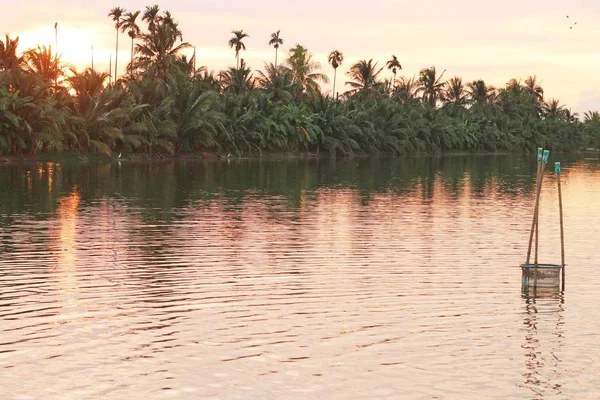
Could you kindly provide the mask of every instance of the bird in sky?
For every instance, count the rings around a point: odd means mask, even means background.
[[[576,21],[568,28],[571,30],[572,30],[574,26],[578,24],[578,21]],[[565,16],[567,17],[565,18],[570,19],[570,16],[568,15]]]

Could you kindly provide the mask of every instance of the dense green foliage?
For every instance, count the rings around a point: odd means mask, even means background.
[[[196,65],[195,56],[189,59],[181,52],[189,47],[171,14],[152,6],[140,14],[114,8],[109,15],[114,20],[118,41],[119,31],[129,34],[134,56],[126,69],[126,75],[111,83],[110,75],[89,69],[69,72],[50,48],[40,47],[17,54],[18,39],[7,36],[0,44],[0,154],[33,154],[39,151],[128,152],[175,154],[188,152],[207,151],[259,154],[263,152],[323,152],[335,155],[382,153],[393,154],[453,151],[529,151],[539,146],[558,151],[574,151],[587,147],[600,147],[600,117],[597,112],[586,113],[583,122],[555,100],[545,100],[543,90],[533,76],[522,82],[513,79],[502,88],[489,87],[482,79],[465,84],[458,76],[447,80],[432,67],[423,69],[417,78],[395,77],[401,66],[396,57],[381,65],[373,60],[362,60],[351,66],[346,84],[351,89],[335,99],[323,94],[320,85],[329,81],[305,46],[295,45],[280,64],[266,63],[262,71],[253,72],[239,55],[246,47],[243,41],[248,35],[241,30],[234,31],[228,44],[235,52],[236,66],[216,74]],[[343,54],[336,49],[328,59],[335,72],[334,83],[343,60]],[[277,51],[283,41],[278,30],[268,43]],[[381,79],[385,66],[395,75],[393,80]],[[148,25],[144,32],[136,22],[139,16]]]

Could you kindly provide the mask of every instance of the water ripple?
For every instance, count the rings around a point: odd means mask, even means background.
[[[86,172],[93,178],[73,184],[64,169],[36,166],[36,181],[15,191],[39,200],[17,210],[0,208],[0,398],[316,398],[596,398],[600,393],[600,359],[596,347],[600,325],[596,249],[600,220],[595,206],[600,202],[600,167],[580,160],[566,165],[563,186],[568,255],[567,292],[521,293],[519,266],[526,252],[533,200],[531,166],[518,158],[500,162],[498,169],[480,173],[482,166],[468,158],[457,158],[455,172],[450,161],[427,173],[398,161],[382,160],[370,182],[361,169],[373,170],[370,161],[305,164],[293,168],[285,164],[163,164],[153,167],[156,181],[138,182],[148,165],[109,166]],[[541,257],[556,262],[559,258],[557,200],[549,194],[542,199]],[[138,187],[107,190],[105,183],[126,179]],[[189,180],[171,182],[181,167],[190,170]],[[32,166],[0,166],[0,183],[4,167],[18,174]],[[544,193],[556,191],[554,178],[545,180]],[[250,187],[242,177],[267,180]],[[18,204],[3,193],[5,204]],[[293,181],[280,187],[272,182]]]

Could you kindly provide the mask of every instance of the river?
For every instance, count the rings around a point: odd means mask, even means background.
[[[151,399],[174,398],[233,399],[468,398],[595,399],[600,397],[600,263],[597,256],[600,240],[600,160],[595,156],[562,156],[566,259],[566,289],[522,291],[520,266],[525,260],[535,198],[535,158],[503,155],[329,160],[249,160],[134,162],[64,162],[8,163],[0,166],[0,399]],[[556,177],[549,165],[543,183],[540,210],[540,262],[560,263],[559,215]]]

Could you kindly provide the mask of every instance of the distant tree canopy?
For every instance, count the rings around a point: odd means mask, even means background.
[[[170,154],[205,151],[259,154],[263,152],[325,152],[331,155],[431,153],[447,151],[531,151],[540,146],[557,151],[577,151],[587,147],[600,148],[600,118],[597,111],[586,112],[582,121],[556,99],[547,99],[535,75],[522,82],[513,78],[503,87],[495,88],[480,80],[465,83],[459,76],[448,79],[433,66],[422,70],[418,77],[395,76],[402,67],[396,56],[385,63],[364,59],[350,66],[346,85],[349,89],[337,98],[323,93],[320,85],[329,81],[307,48],[299,44],[291,48],[281,64],[265,63],[263,71],[253,71],[240,56],[247,46],[242,42],[249,34],[236,29],[227,45],[235,50],[236,65],[216,73],[196,64],[195,54],[189,59],[183,51],[190,48],[172,15],[156,6],[130,13],[123,9],[112,9],[109,15],[115,24],[117,35],[126,33],[131,39],[132,57],[124,75],[115,80],[110,74],[90,69],[82,70],[68,69],[49,47],[39,46],[18,54],[18,39],[7,35],[0,43],[0,154],[33,154],[40,151],[120,152],[161,153]],[[335,78],[344,60],[341,51],[333,50],[328,59]],[[268,42],[277,52],[284,41],[277,30]],[[385,67],[394,78],[383,79]],[[137,26],[140,15],[146,29]]]

